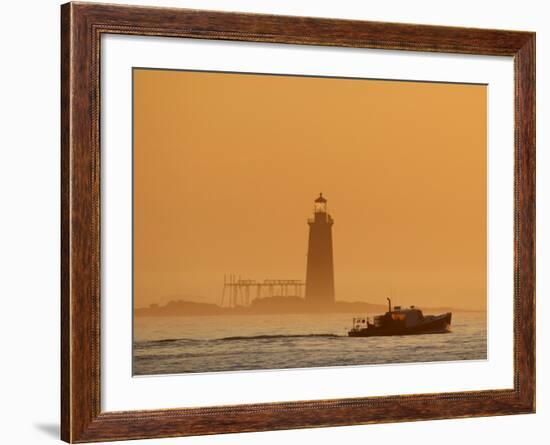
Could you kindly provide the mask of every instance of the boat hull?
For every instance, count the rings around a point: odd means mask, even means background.
[[[447,313],[442,315],[431,317],[425,321],[415,326],[406,327],[398,324],[394,324],[387,326],[378,327],[370,325],[366,328],[362,329],[357,329],[349,331],[348,334],[351,337],[362,337],[385,336],[418,335],[444,333],[450,332],[450,329],[452,313]]]

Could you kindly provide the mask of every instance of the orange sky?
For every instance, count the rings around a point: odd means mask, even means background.
[[[136,308],[177,299],[220,303],[224,273],[234,273],[248,279],[305,279],[308,225],[314,199],[323,191],[334,222],[333,230],[336,300],[384,303],[390,292],[396,304],[486,309],[486,86],[468,85],[150,70],[135,69],[134,74],[134,282]]]

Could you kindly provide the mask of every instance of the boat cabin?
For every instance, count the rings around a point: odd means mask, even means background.
[[[409,308],[403,309],[399,306],[395,306],[394,310],[385,315],[391,317],[391,320],[395,322],[399,322],[403,323],[406,327],[414,326],[420,324],[424,319],[422,311],[412,306]]]
[[[371,322],[371,320],[367,317],[357,317],[353,318],[353,329],[357,330],[366,329]]]
[[[379,327],[383,327],[392,324],[397,324],[406,327],[413,327],[422,323],[425,319],[422,311],[413,305],[408,308],[403,308],[400,306],[396,306],[392,308],[390,299],[388,299],[388,311],[383,315],[379,315],[372,318],[363,316],[353,318],[353,329],[357,330],[366,329],[370,326]]]

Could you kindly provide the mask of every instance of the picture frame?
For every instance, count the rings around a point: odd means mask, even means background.
[[[66,3],[61,8],[61,372],[61,439],[71,443],[301,428],[451,418],[535,413],[535,33],[526,32],[328,19],[83,3]],[[501,56],[513,57],[514,69],[514,263],[514,367],[513,389],[347,398],[187,408],[103,412],[101,406],[101,181],[100,117],[101,59],[101,36],[107,34],[253,42]]]

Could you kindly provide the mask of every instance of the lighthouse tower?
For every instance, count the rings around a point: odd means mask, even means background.
[[[335,299],[334,284],[333,256],[332,241],[332,231],[333,219],[327,212],[327,201],[320,192],[319,196],[314,202],[314,216],[308,220],[309,230],[309,237],[307,257],[306,284],[305,295],[306,303],[314,305],[325,305],[333,303]]]

